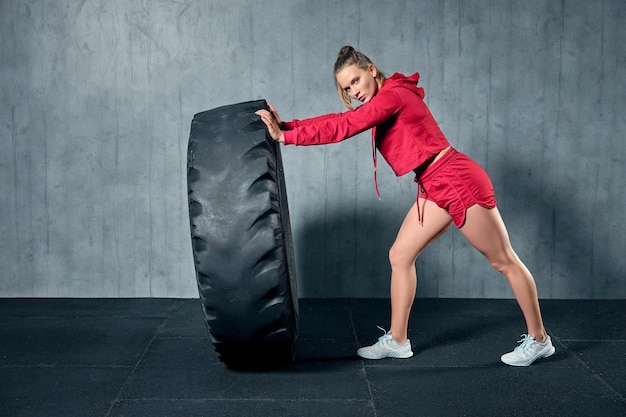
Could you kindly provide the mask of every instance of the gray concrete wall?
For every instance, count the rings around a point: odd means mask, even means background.
[[[430,107],[451,142],[483,165],[491,176],[514,247],[535,275],[541,298],[625,298],[625,254],[626,58],[626,2],[620,0],[440,1],[279,0],[252,1],[1,0],[0,9],[0,297],[24,297],[195,297],[196,293],[187,218],[185,164],[190,122],[195,112],[262,97],[276,105],[285,120],[343,110],[332,85],[332,64],[341,45],[350,43],[363,50],[387,73],[420,71]],[[395,178],[383,161],[379,170],[382,201],[374,193],[369,133],[340,144],[309,148],[283,147],[301,297],[384,297],[388,295],[387,251],[404,216],[416,196],[412,177]],[[453,229],[418,259],[419,297],[511,297],[509,286]]]

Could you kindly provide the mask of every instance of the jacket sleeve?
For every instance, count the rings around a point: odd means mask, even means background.
[[[340,142],[378,125],[396,115],[402,109],[402,103],[398,95],[392,91],[380,91],[370,102],[362,105],[356,109],[342,113],[330,114],[300,121],[296,120],[286,123],[288,129],[284,131],[285,144],[306,145],[320,145]]]
[[[291,130],[295,128],[307,125],[318,123],[326,119],[337,117],[341,117],[342,113],[333,113],[319,116],[300,120],[301,119],[295,119],[289,122],[284,122],[285,130]]]

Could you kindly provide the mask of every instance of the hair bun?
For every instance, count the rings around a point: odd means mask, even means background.
[[[348,45],[344,46],[340,49],[338,56],[339,57],[343,56],[347,54],[351,54],[355,52],[355,50],[352,46]]]

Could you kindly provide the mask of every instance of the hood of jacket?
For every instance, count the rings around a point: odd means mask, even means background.
[[[415,73],[407,77],[403,74],[395,72],[391,77],[386,79],[382,87],[382,89],[394,87],[403,87],[408,89],[416,94],[423,99],[425,96],[425,92],[423,88],[417,86],[419,79],[419,73]]]

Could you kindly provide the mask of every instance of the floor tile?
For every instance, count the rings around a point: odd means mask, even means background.
[[[199,299],[186,299],[184,300],[179,300],[173,305],[169,313],[160,326],[157,332],[157,336],[170,337],[174,336],[189,337],[208,337],[208,331],[202,309],[202,305]]]
[[[358,346],[374,343],[383,333],[375,326],[389,326],[390,303],[388,299],[300,299],[299,337],[295,362],[270,371],[245,372],[228,369],[218,358],[210,341],[199,299],[15,299],[0,299],[0,416],[99,416],[104,417],[213,416],[428,416],[626,416],[626,339],[626,302],[618,300],[541,300],[541,305],[548,332],[552,335],[557,353],[527,368],[508,367],[499,361],[501,354],[514,348],[526,325],[515,300],[443,299],[416,299],[410,316],[409,335],[415,356],[409,359],[364,360],[355,355]]]
[[[135,364],[147,346],[162,318],[145,318],[81,317],[77,318],[61,317],[5,317],[0,319],[0,359],[0,365],[105,365],[128,366]]]
[[[331,362],[350,361],[359,360],[356,354],[357,344],[354,338],[348,339],[300,339],[296,347],[296,363],[317,362]]]
[[[375,417],[376,415],[371,402],[359,400],[276,400],[270,399],[268,400],[125,400],[117,404],[113,409],[109,417],[134,417],[139,416],[162,417],[180,416],[191,417],[205,417],[209,416],[232,417],[316,417],[324,416],[341,417]]]
[[[56,366],[52,367],[0,367],[0,415],[9,417],[53,417],[66,416],[97,417],[105,416],[124,382],[132,370],[131,368],[117,367],[77,367]]]
[[[624,398],[626,398],[626,341],[609,342],[607,341],[568,341],[566,343],[569,349],[599,378]]]
[[[547,329],[562,339],[575,340],[626,340],[626,300],[605,300],[601,301],[593,300],[551,300],[544,303],[543,310]]]
[[[319,338],[320,339],[354,339],[354,332],[349,308],[347,301],[339,299],[329,303],[328,300],[310,299],[300,300],[300,317],[299,322],[300,338],[305,339]]]
[[[122,393],[124,399],[148,398],[171,399],[351,399],[368,400],[368,391],[361,361],[356,359],[351,361],[301,361],[280,370],[264,372],[241,372],[230,370],[217,359],[208,339],[181,339],[155,339]]]
[[[112,317],[164,317],[168,315],[171,307],[177,303],[177,299],[149,298],[112,298],[106,299],[66,298],[62,299],[48,298],[0,298],[0,317]]]
[[[389,367],[367,368],[377,416],[431,416],[435,417],[460,416],[555,416],[570,415],[579,417],[586,416],[621,416],[625,410],[624,405],[611,391],[582,369],[561,368],[556,376],[553,369],[545,367],[514,368],[506,367],[482,368],[426,368],[422,369]]]

